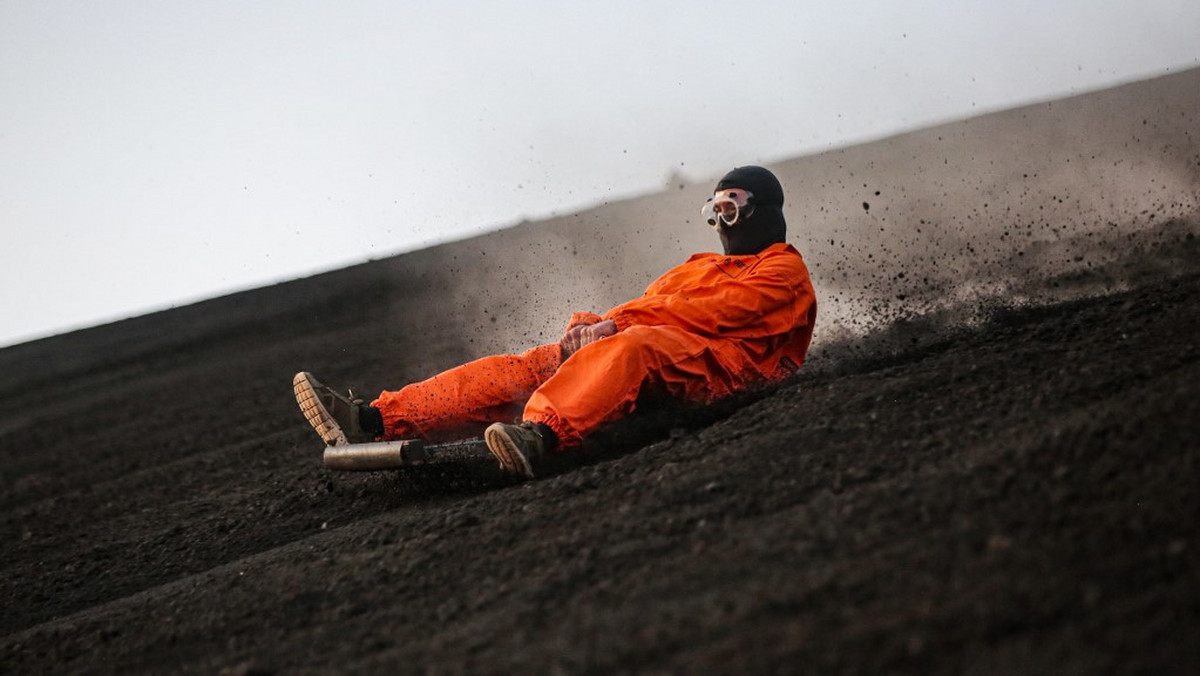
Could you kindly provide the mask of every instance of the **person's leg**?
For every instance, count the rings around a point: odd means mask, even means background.
[[[604,424],[620,419],[633,411],[638,397],[644,387],[654,387],[670,398],[679,401],[705,403],[746,387],[746,377],[753,377],[753,370],[747,368],[748,359],[736,350],[673,327],[636,326],[586,346],[564,362],[554,374],[532,393],[524,410],[523,420],[545,425],[552,430],[563,448],[577,447],[588,434]],[[718,353],[724,346],[725,354],[718,359]]]
[[[379,409],[383,419],[385,440],[412,438],[442,441],[480,435],[487,424],[499,419],[511,419],[517,416],[529,395],[554,374],[561,361],[559,345],[555,343],[536,347],[520,355],[502,355],[486,357],[443,372],[427,380],[411,384],[397,391],[385,391],[369,405]]]

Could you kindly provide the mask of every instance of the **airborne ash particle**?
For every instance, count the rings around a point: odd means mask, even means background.
[[[871,205],[867,202],[865,200],[862,204],[862,205],[865,211],[869,211]]]

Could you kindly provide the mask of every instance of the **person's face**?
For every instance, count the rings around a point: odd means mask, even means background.
[[[744,189],[740,188],[729,188],[715,191],[713,197],[707,201],[701,211],[703,219],[716,230],[722,226],[735,226],[752,215],[753,211],[753,206],[749,204],[752,194]]]
[[[748,222],[754,211],[754,206],[748,203],[753,194],[741,188],[734,187],[716,191],[713,197],[708,200],[702,210],[702,215],[706,222],[716,230],[726,255],[748,255],[758,253],[766,245],[761,242],[762,236],[753,225]]]

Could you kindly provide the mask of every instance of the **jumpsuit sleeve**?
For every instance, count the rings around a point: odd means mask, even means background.
[[[582,325],[591,325],[603,321],[602,317],[595,313],[583,311],[573,313],[568,322],[565,330],[568,331],[577,326]]]
[[[782,257],[765,261],[740,279],[731,277],[722,283],[684,289],[669,294],[647,295],[611,309],[605,316],[614,320],[619,330],[636,325],[673,325],[694,333],[714,337],[756,338],[785,333],[805,323],[814,298],[802,264]]]

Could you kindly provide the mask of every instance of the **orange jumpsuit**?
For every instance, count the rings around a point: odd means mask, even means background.
[[[421,438],[437,441],[477,435],[490,423],[520,418],[548,425],[558,435],[561,450],[578,446],[589,433],[632,412],[644,387],[682,402],[707,403],[757,383],[782,379],[801,366],[812,337],[817,304],[809,274],[800,254],[789,244],[778,243],[753,256],[728,256],[712,253],[696,254],[652,283],[642,296],[611,309],[602,316],[588,312],[574,313],[567,328],[612,319],[620,332],[582,347],[564,361],[558,343],[538,346],[522,354],[484,357],[394,392],[384,392],[371,404],[382,411],[386,439]]]

